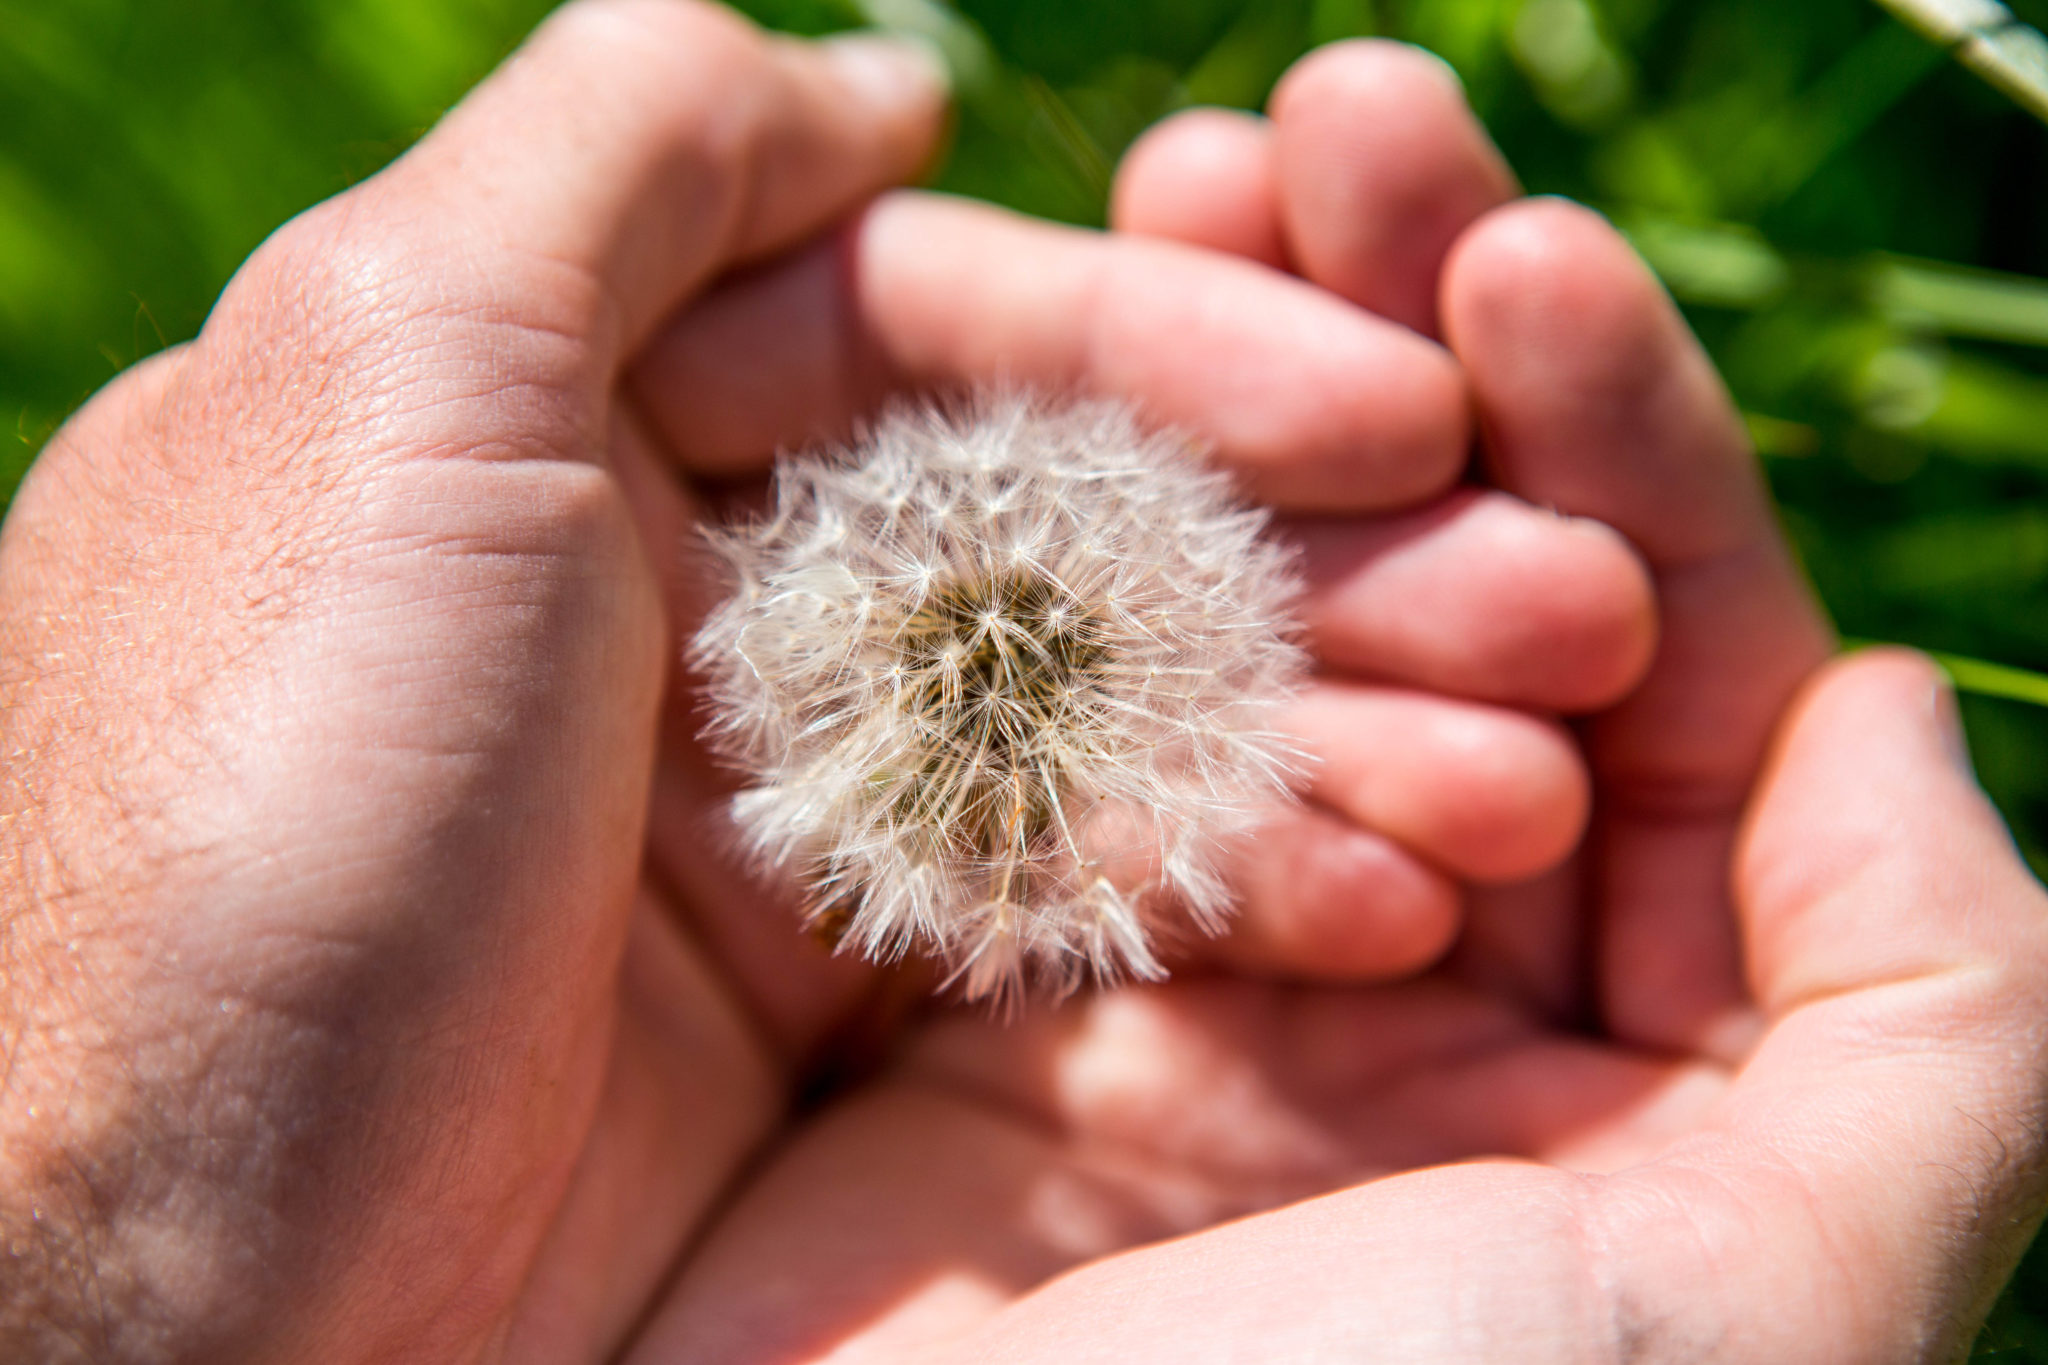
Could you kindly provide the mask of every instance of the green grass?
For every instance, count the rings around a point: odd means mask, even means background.
[[[1845,634],[1937,649],[1958,679],[1982,775],[2037,867],[2048,867],[2048,382],[2048,137],[2028,113],[1867,0],[959,0],[753,0],[762,20],[808,33],[879,20],[940,36],[962,74],[964,115],[942,185],[1065,220],[1100,222],[1109,167],[1140,128],[1188,102],[1257,105],[1294,56],[1319,41],[1375,32],[1422,42],[1458,66],[1481,113],[1532,189],[1578,196],[1612,213],[1673,287],[1750,417],[1789,531]],[[274,226],[396,155],[543,15],[545,0],[0,0],[0,499],[67,412],[129,363],[195,331],[231,270]],[[1989,1359],[2048,1362],[2048,1254],[2030,1261],[1979,1349]],[[2048,0],[2019,0],[2020,19],[2048,21]]]

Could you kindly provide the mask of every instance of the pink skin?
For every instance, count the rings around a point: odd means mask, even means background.
[[[1777,544],[1721,396],[1669,308],[1598,222],[1557,205],[1494,209],[1506,179],[1446,86],[1380,140],[1334,105],[1415,57],[1375,45],[1313,58],[1268,126],[1239,119],[1205,160],[1195,115],[1153,135],[1119,186],[1119,215],[1156,233],[1109,240],[918,195],[861,205],[927,159],[943,115],[936,83],[904,52],[770,42],[720,10],[667,0],[576,0],[417,149],[379,178],[289,225],[241,271],[198,340],[111,385],[46,451],[0,537],[0,849],[9,872],[0,917],[0,1357],[32,1359],[600,1360],[1577,1359],[1645,1350],[1737,1361],[1927,1358],[1960,1343],[2038,1212],[2045,940],[2039,897],[1954,754],[1953,720],[1926,665],[1898,655],[1837,666],[1790,703],[1827,643]],[[788,905],[719,855],[723,779],[693,744],[692,696],[670,662],[706,591],[684,554],[701,482],[758,474],[775,443],[836,432],[896,388],[1008,378],[1120,395],[1190,429],[1294,519],[1316,582],[1306,615],[1326,670],[1297,723],[1328,761],[1315,793],[1247,852],[1242,927],[1166,988],[1093,994],[1009,1028],[921,1005],[922,979],[829,958],[794,934]],[[1599,859],[1467,896],[1470,920],[1446,970],[1397,987],[1459,932],[1459,884],[1535,875],[1575,847],[1593,792]],[[1437,260],[1444,348],[1357,305],[1426,323],[1377,289]],[[1500,491],[1453,493],[1477,406]],[[818,1062],[871,1072],[817,1113],[791,1111]],[[1170,152],[1205,191],[1170,208],[1142,172]],[[1588,761],[1544,712],[1593,712]],[[1346,168],[1358,184],[1301,187],[1299,166]]]
[[[1947,692],[1923,660],[1892,652],[1822,668],[1831,642],[1779,541],[1726,399],[1668,303],[1605,225],[1566,205],[1512,205],[1484,136],[1455,103],[1389,136],[1328,111],[1292,130],[1290,116],[1377,82],[1443,85],[1433,62],[1369,44],[1322,53],[1285,85],[1272,138],[1311,166],[1351,163],[1368,188],[1289,184],[1286,161],[1258,165],[1241,117],[1191,113],[1141,144],[1118,187],[1119,221],[1262,259],[1318,259],[1304,243],[1406,243],[1400,264],[1353,256],[1324,286],[1366,301],[1430,248],[1412,239],[1414,206],[1467,205],[1436,246],[1440,318],[1475,390],[1494,479],[1537,503],[1609,520],[1655,573],[1665,630],[1648,677],[1598,699],[1573,693],[1614,663],[1547,685],[1555,704],[1586,711],[1599,836],[1583,859],[1525,884],[1472,893],[1472,919],[1447,970],[1403,987],[1304,989],[1217,979],[1093,998],[1003,1031],[969,1018],[934,1024],[885,1075],[792,1140],[687,1265],[631,1360],[1918,1360],[1956,1357],[2040,1215],[2044,1049],[2042,897],[1968,773]],[[1311,558],[1328,593],[1311,613],[1326,660],[1499,700],[1524,612],[1575,600],[1502,571],[1522,514],[1493,495],[1346,533]],[[1295,974],[1340,980],[1372,909],[1258,915],[1233,941],[1256,971],[1267,939]],[[1471,529],[1482,505],[1502,528],[1464,577],[1427,571],[1454,531],[1411,560],[1399,551],[1420,524]],[[1419,886],[1388,876],[1391,938],[1412,946]],[[1200,192],[1149,202],[1159,163],[1198,170]],[[1400,583],[1446,606],[1440,619],[1367,590]],[[1324,875],[1306,859],[1292,863],[1295,885]],[[1426,785],[1402,818],[1427,815]]]

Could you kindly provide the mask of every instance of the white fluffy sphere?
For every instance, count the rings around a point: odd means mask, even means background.
[[[780,463],[769,517],[710,536],[736,585],[693,642],[690,662],[708,681],[713,747],[751,779],[734,812],[753,853],[806,884],[814,925],[879,961],[921,948],[945,960],[969,997],[1009,993],[1030,974],[1064,989],[1082,977],[1161,976],[1151,940],[1176,912],[1214,933],[1231,901],[1217,859],[1294,784],[1301,758],[1272,722],[1305,670],[1289,616],[1298,587],[1290,556],[1262,536],[1266,515],[1236,503],[1225,477],[1200,465],[1178,438],[1147,431],[1122,406],[986,396],[957,410],[901,407],[882,418],[855,448]]]

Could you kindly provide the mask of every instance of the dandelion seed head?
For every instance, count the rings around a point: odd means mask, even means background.
[[[733,812],[752,853],[806,883],[813,925],[878,962],[921,951],[941,959],[968,997],[1012,994],[1029,977],[1063,990],[1083,979],[1163,976],[1153,945],[1177,915],[1215,933],[1231,905],[1219,858],[1297,780],[1302,760],[1273,723],[1305,670],[1290,622],[1298,585],[1290,555],[1264,538],[1265,514],[1236,503],[1225,477],[1201,465],[1178,437],[1145,429],[1122,406],[987,395],[954,409],[904,406],[887,413],[855,448],[781,461],[768,516],[710,534],[735,588],[691,643],[691,663],[707,681],[710,742],[750,779]]]

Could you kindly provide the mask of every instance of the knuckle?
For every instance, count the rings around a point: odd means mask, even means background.
[[[217,342],[225,334],[249,338],[241,348],[251,360],[270,353],[301,361],[310,355],[327,357],[355,349],[409,307],[438,255],[432,237],[373,209],[374,189],[366,185],[307,211],[278,230],[254,254],[231,283],[206,339]]]
[[[339,433],[361,426],[393,389],[393,372],[417,341],[409,322],[433,307],[426,294],[441,250],[386,214],[367,211],[361,189],[309,211],[276,232],[237,273],[199,339],[197,380],[176,412],[193,444],[227,448],[240,466],[265,481],[300,466],[303,457]]]
[[[265,243],[238,274],[200,338],[200,381],[178,411],[187,433],[233,453],[245,473],[259,482],[323,492],[348,470],[360,474],[416,450],[508,442],[512,412],[554,412],[582,375],[586,354],[580,340],[590,289],[580,276],[564,269],[512,271],[458,222],[436,215],[414,185],[372,182],[299,216]]]

